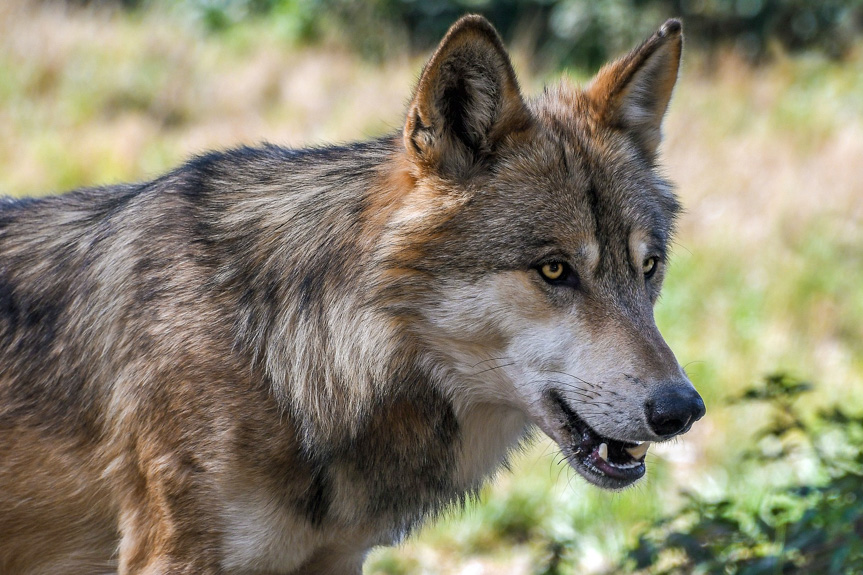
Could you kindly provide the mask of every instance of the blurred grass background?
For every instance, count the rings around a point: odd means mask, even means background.
[[[429,50],[459,13],[481,10],[492,18],[509,41],[525,93],[534,94],[562,73],[586,81],[601,62],[628,49],[669,17],[683,15],[688,42],[683,71],[667,119],[663,163],[686,207],[664,293],[656,311],[658,325],[708,403],[708,414],[686,437],[651,450],[647,480],[622,493],[604,493],[588,486],[562,463],[550,441],[540,440],[484,490],[479,501],[426,528],[397,548],[375,550],[365,567],[368,574],[429,573],[504,574],[612,572],[646,527],[680,507],[682,489],[708,499],[731,497],[756,513],[772,487],[807,474],[800,459],[761,473],[741,464],[743,452],[760,444],[754,433],[766,416],[764,408],[726,404],[768,373],[785,372],[818,382],[803,411],[835,404],[863,406],[863,51],[860,2],[755,0],[629,1],[536,0],[386,1],[359,3],[335,0],[229,0],[64,2],[5,0],[0,5],[0,193],[18,196],[60,192],[74,187],[153,178],[200,151],[266,141],[293,146],[357,140],[400,129],[406,101]]]

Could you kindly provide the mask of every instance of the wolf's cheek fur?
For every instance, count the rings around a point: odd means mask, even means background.
[[[656,434],[651,430],[646,409],[652,393],[670,382],[686,379],[655,327],[651,325],[653,338],[644,339],[622,320],[604,322],[598,326],[577,303],[564,309],[539,287],[532,271],[507,271],[487,274],[475,280],[450,280],[438,287],[439,302],[428,308],[426,338],[456,372],[446,380],[451,387],[446,392],[456,400],[457,409],[466,410],[468,406],[495,405],[518,411],[560,444],[572,439],[559,431],[560,410],[546,400],[550,393],[559,397],[595,431],[604,436],[622,441],[657,440]]]
[[[448,380],[452,386],[447,392],[463,404],[498,404],[519,410],[548,434],[557,439],[551,431],[557,413],[550,412],[543,398],[550,392],[556,392],[594,428],[606,435],[624,440],[652,439],[644,414],[646,387],[634,382],[643,380],[642,359],[632,344],[612,329],[597,335],[578,308],[563,309],[553,304],[537,285],[531,271],[509,271],[488,274],[474,281],[449,281],[438,289],[441,300],[434,306],[429,306],[427,337],[458,373]]]

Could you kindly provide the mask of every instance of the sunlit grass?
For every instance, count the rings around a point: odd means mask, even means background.
[[[654,451],[647,480],[624,493],[605,494],[589,486],[555,458],[556,450],[546,439],[515,459],[513,474],[502,473],[465,512],[454,513],[394,549],[375,550],[367,566],[367,573],[539,573],[559,555],[559,564],[581,573],[605,570],[642,525],[672,510],[681,487],[708,495],[732,492],[756,509],[770,477],[738,476],[731,460],[750,445],[759,410],[725,406],[726,400],[771,371],[788,371],[820,384],[811,404],[863,403],[863,174],[863,56],[859,50],[848,62],[836,63],[808,55],[752,70],[728,53],[708,59],[690,53],[667,122],[664,163],[687,209],[681,220],[672,265],[656,312],[658,324],[708,403],[708,415],[684,438]],[[292,35],[262,22],[221,35],[208,35],[182,17],[145,13],[133,16],[97,11],[61,11],[50,5],[9,1],[0,6],[0,192],[15,195],[32,195],[154,177],[204,150],[265,141],[295,146],[354,140],[398,130],[405,104],[424,58],[397,54],[381,65],[364,62],[337,45],[299,47]],[[515,55],[524,86],[539,86],[526,56]]]

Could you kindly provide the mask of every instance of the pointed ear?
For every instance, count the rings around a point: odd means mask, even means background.
[[[512,65],[499,36],[491,24],[481,16],[464,16],[452,26],[423,70],[408,112],[403,134],[407,154],[421,167],[454,177],[464,176],[493,154],[497,145],[508,133],[524,129],[528,124],[530,115],[522,99]]]
[[[679,20],[670,19],[651,38],[627,55],[602,68],[586,90],[599,114],[600,120],[605,124],[628,131],[650,160],[654,160],[661,138],[661,123],[668,106],[678,74],[683,42],[682,27]]]

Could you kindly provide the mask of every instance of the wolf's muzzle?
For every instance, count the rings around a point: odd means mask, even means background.
[[[647,401],[646,408],[648,422],[654,433],[664,438],[668,438],[688,431],[692,424],[705,414],[705,405],[699,394],[689,383],[682,385],[678,384],[665,386],[657,392]]]

